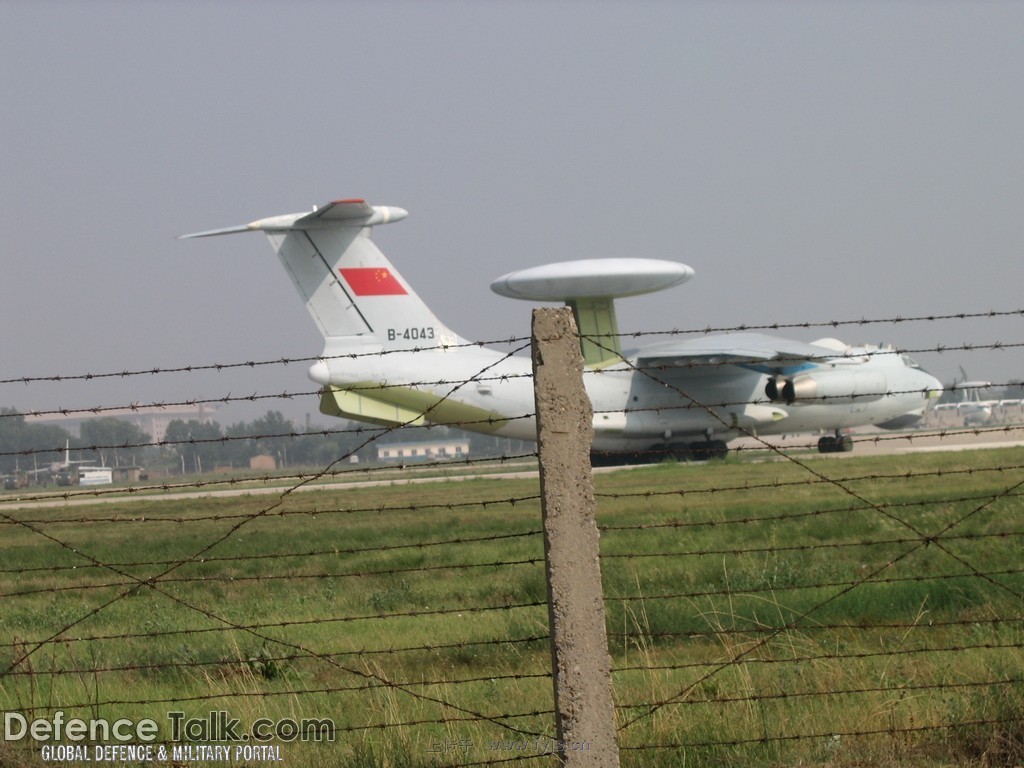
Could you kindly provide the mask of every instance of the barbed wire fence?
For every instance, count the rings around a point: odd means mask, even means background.
[[[404,467],[350,465],[348,452],[313,470],[159,480],[111,488],[21,489],[0,497],[5,559],[0,565],[0,702],[29,721],[63,711],[73,717],[168,721],[168,712],[182,712],[194,726],[181,743],[220,743],[207,714],[224,710],[247,726],[262,717],[296,727],[267,740],[300,764],[457,765],[552,762],[560,745],[555,727],[540,497],[528,465],[503,477],[475,476],[486,463],[474,457]],[[751,436],[723,464],[665,464],[599,477],[596,494],[618,745],[625,765],[822,762],[891,765],[923,760],[1014,766],[1024,759],[1024,719],[1021,512],[1022,461],[1014,451],[940,452],[909,464],[890,458],[848,465],[810,456],[813,439],[792,441],[785,451]],[[85,381],[301,362],[283,359],[222,365],[5,379],[0,385]],[[856,435],[858,445],[948,443],[963,433],[942,425],[906,433]],[[699,330],[753,330],[1021,316],[1016,311]],[[45,415],[97,415],[145,406],[137,404],[0,412],[0,420]],[[394,429],[349,425],[320,431],[350,436],[357,450],[393,435]],[[41,761],[40,743],[7,739],[0,762]],[[967,435],[1004,442],[1021,440],[1019,422],[971,427]],[[185,404],[319,397],[317,393],[181,398]],[[209,442],[300,439],[308,431],[209,437]],[[936,345],[927,351],[1017,350],[1021,343]],[[201,443],[202,439],[88,447],[157,450]],[[53,457],[63,445],[6,450],[2,455]],[[536,454],[519,450],[500,463],[536,462]],[[452,388],[489,379],[486,369],[465,382],[432,382]],[[724,404],[686,401],[679,408],[715,408]],[[428,477],[455,469],[461,482]]]

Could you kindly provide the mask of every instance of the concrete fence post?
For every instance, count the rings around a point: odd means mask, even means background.
[[[596,523],[590,457],[593,430],[592,409],[582,381],[583,362],[576,325],[569,308],[534,310],[532,335],[534,380],[554,690],[558,747],[561,764],[569,768],[601,766],[610,768],[619,766],[599,553],[599,534]]]

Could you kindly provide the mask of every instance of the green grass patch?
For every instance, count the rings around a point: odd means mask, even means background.
[[[0,708],[44,718],[60,707],[67,717],[155,719],[166,732],[170,710],[198,718],[225,709],[246,728],[258,719],[331,718],[337,729],[332,744],[278,742],[287,761],[297,765],[433,766],[521,757],[554,736],[540,506],[536,480],[472,480],[223,499],[153,500],[7,512],[0,577]],[[1021,475],[1018,451],[976,451],[893,458],[801,459],[802,463],[730,461],[701,466],[666,464],[596,476],[606,610],[623,765],[1014,765],[1024,761],[1022,683]],[[19,743],[2,746],[0,765],[37,765],[40,754]]]

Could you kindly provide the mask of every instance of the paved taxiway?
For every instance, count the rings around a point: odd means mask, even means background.
[[[375,472],[358,473],[368,479],[353,480],[354,474],[346,473],[343,479],[310,482],[291,488],[278,482],[264,486],[251,485],[244,488],[175,490],[166,492],[122,493],[112,489],[95,492],[68,491],[67,496],[33,494],[33,498],[23,498],[13,494],[0,496],[0,513],[22,509],[64,507],[98,504],[129,504],[133,502],[268,495],[302,492],[459,481],[475,479],[527,479],[538,475],[534,469],[517,469],[484,474],[479,471],[426,477],[417,475],[423,471],[422,467],[411,466],[407,470],[389,469],[374,478]],[[855,452],[821,455],[833,459],[861,456],[894,455],[925,452],[973,450],[1024,446],[1024,425],[932,432],[885,433],[865,432],[855,434]],[[800,434],[780,437],[744,438],[730,442],[730,447],[748,455],[771,455],[765,444],[787,451],[814,451],[817,435]],[[595,469],[595,473],[624,470],[635,467],[606,467]]]

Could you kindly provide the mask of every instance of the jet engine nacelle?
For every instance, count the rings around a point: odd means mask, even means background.
[[[887,384],[885,376],[878,372],[830,370],[803,374],[792,377],[775,376],[769,379],[765,388],[765,393],[771,402],[790,404],[812,402],[827,404],[876,401],[885,396],[887,391]]]

